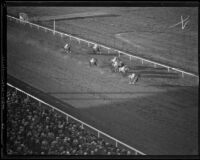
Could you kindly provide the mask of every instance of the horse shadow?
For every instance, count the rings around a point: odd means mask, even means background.
[[[163,67],[159,67],[155,68],[151,66],[135,66],[133,67],[129,67],[129,69],[136,70],[153,70],[151,69],[155,70],[166,71],[167,69]]]
[[[130,74],[127,72],[125,73],[121,73],[122,77],[126,77]]]
[[[138,74],[139,74],[144,78],[162,78],[175,79],[179,79],[180,77],[181,76],[177,73],[162,72],[148,71],[149,72],[143,71],[139,71]]]
[[[61,55],[66,56],[68,56],[72,53],[67,53],[66,51],[62,50],[60,51]]]
[[[150,74],[148,75],[142,74],[142,77],[145,78],[163,78],[174,79],[178,79],[181,77],[177,74],[156,74],[158,75],[154,74]]]
[[[140,76],[138,77],[147,78],[164,78],[175,79],[179,79],[180,77],[181,76],[177,73],[173,72],[168,72],[166,68],[162,67],[158,67],[156,68],[149,66],[136,66],[132,67],[129,67],[129,70],[125,73],[119,73],[124,77],[126,77],[131,74],[134,73],[138,75]],[[110,61],[105,61],[107,62],[103,62],[100,66],[102,68],[110,68],[113,73],[117,73],[119,72],[115,72],[113,66],[112,66]]]
[[[129,74],[134,73],[139,75],[144,78],[164,78],[177,79],[181,76],[177,73],[171,72],[167,72],[167,69],[163,68],[157,68],[145,66],[138,66],[134,67],[130,67],[128,72],[127,73]]]

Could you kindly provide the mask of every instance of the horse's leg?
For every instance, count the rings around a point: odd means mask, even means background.
[[[131,79],[131,84],[132,84],[136,83],[134,82],[134,78]]]
[[[138,78],[137,74],[136,76],[133,81],[135,81],[132,83],[136,83],[138,79]]]
[[[129,84],[132,84],[131,78],[129,78]]]
[[[116,72],[116,67],[114,67],[114,72]]]
[[[139,75],[137,75],[136,78],[135,82],[137,82],[139,77]]]

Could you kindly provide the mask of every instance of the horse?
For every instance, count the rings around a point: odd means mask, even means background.
[[[70,44],[65,43],[67,44],[64,46],[64,49],[67,54],[71,53],[71,48]]]
[[[116,62],[112,63],[113,68],[114,66],[114,70],[115,72],[119,71],[119,68],[124,66],[124,63],[121,61],[114,61]]]
[[[119,64],[118,63],[120,62],[116,61],[112,63],[113,68],[114,66],[114,71],[117,72],[119,67],[118,68]]]
[[[129,84],[134,84],[138,81],[139,75],[140,74],[131,73],[133,74],[131,74],[128,76],[129,80]]]
[[[26,13],[19,13],[19,15],[20,23],[24,24],[29,21],[28,16]]]
[[[123,74],[127,73],[127,72],[129,69],[127,65],[123,65],[125,66],[119,67],[119,72],[122,72]]]
[[[95,58],[91,58],[89,62],[90,66],[94,65],[97,66],[97,59]]]
[[[93,53],[96,54],[102,53],[101,52],[99,46],[96,44],[95,44],[92,49],[93,49]]]

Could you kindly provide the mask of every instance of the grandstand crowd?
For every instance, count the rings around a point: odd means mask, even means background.
[[[8,86],[7,93],[7,153],[10,155],[128,155],[132,154],[130,151],[123,149],[118,148],[111,144],[105,141],[103,138],[99,137],[83,128],[82,128],[80,124],[67,120],[65,116],[50,108],[48,108],[42,105],[39,105],[37,101],[31,98],[29,98],[24,94]]]

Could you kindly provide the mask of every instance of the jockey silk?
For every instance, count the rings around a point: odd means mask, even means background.
[[[97,49],[97,44],[95,44],[93,48],[96,49]]]
[[[67,44],[63,47],[66,49],[67,49],[69,45]]]

